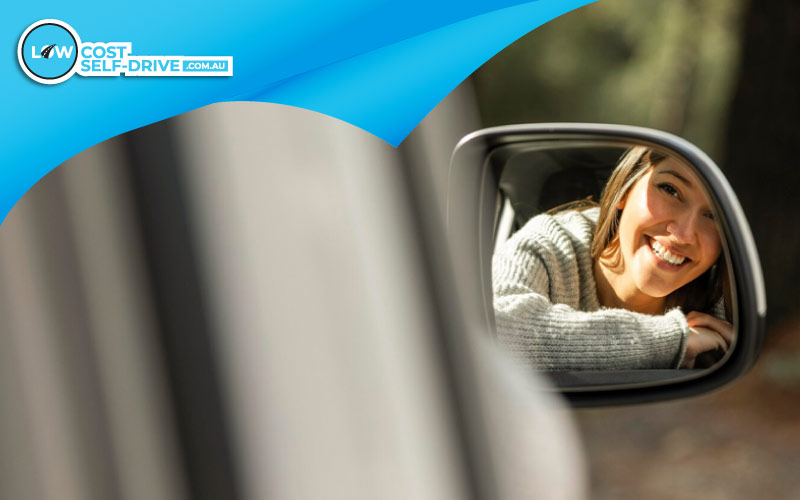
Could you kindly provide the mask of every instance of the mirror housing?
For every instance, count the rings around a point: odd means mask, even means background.
[[[694,167],[702,179],[719,217],[723,248],[727,247],[733,279],[737,335],[735,347],[724,362],[696,377],[677,377],[646,384],[632,383],[625,373],[603,377],[603,383],[592,383],[592,373],[572,372],[556,380],[565,396],[574,406],[583,407],[643,403],[697,395],[719,388],[744,374],[756,360],[762,343],[766,309],[766,301],[762,274],[752,234],[737,198],[721,171],[707,155],[689,142],[670,134],[646,128],[615,125],[558,123],[501,126],[477,131],[463,138],[455,148],[450,164],[447,206],[447,227],[450,244],[460,250],[457,268],[468,276],[458,276],[460,286],[478,288],[480,293],[470,294],[472,302],[469,306],[481,311],[486,331],[495,332],[491,265],[497,221],[496,217],[501,175],[511,159],[520,152],[562,144],[599,143],[640,145],[669,151]]]

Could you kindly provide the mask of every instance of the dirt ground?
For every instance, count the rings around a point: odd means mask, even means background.
[[[605,500],[650,499],[702,499],[707,500],[800,499],[800,321],[795,321],[768,332],[768,341],[754,368],[741,379],[713,394],[680,401],[610,409],[579,410],[576,414],[587,451],[593,499]]]

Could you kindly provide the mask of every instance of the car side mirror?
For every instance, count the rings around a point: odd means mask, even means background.
[[[681,138],[659,131],[637,127],[589,124],[532,124],[497,127],[474,132],[460,141],[451,158],[447,206],[448,235],[452,246],[459,250],[458,286],[475,288],[469,307],[481,311],[485,330],[533,370],[544,372],[576,407],[639,403],[696,395],[718,388],[744,374],[757,358],[762,343],[766,305],[763,279],[753,238],[739,202],[721,171],[705,153]]]

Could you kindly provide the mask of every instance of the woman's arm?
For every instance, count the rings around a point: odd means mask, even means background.
[[[547,370],[609,370],[667,368],[678,368],[682,365],[689,328],[683,313],[676,309],[662,316],[651,316],[620,309],[602,309],[590,312],[579,311],[563,304],[553,304],[541,294],[530,292],[495,297],[495,318],[499,342],[540,369]]]

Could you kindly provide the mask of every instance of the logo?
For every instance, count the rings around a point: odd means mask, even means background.
[[[27,76],[40,83],[47,84],[55,84],[65,81],[76,71],[79,56],[80,38],[72,27],[65,23],[54,19],[45,19],[37,22],[28,27],[23,33],[18,44],[18,57],[20,65]]]
[[[18,59],[23,72],[34,81],[45,84],[55,84],[63,82],[76,73],[83,77],[112,76],[140,77],[175,76],[233,76],[233,58],[229,56],[155,56],[133,55],[131,42],[82,42],[74,29],[65,22],[52,19],[45,19],[32,24],[23,32],[18,45]]]

